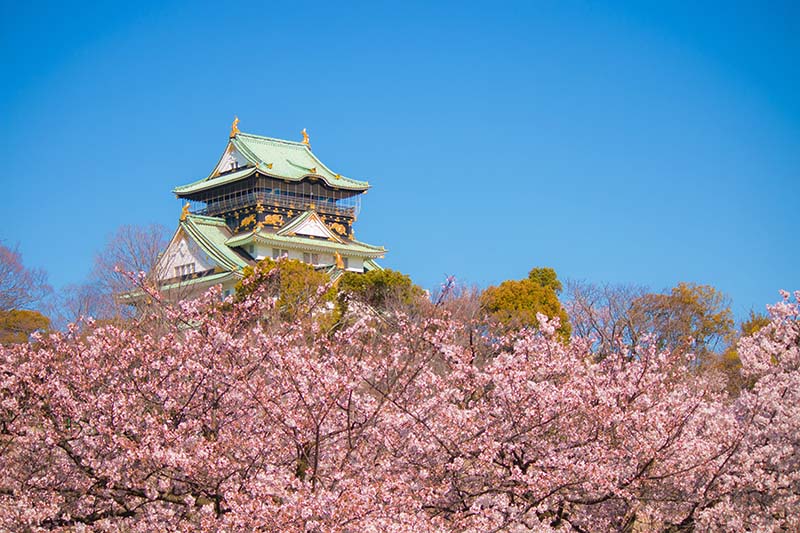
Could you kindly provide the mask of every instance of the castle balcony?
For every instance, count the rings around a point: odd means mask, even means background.
[[[319,196],[303,196],[250,190],[209,198],[205,201],[190,201],[190,212],[201,215],[212,216],[218,216],[241,209],[261,205],[267,210],[271,207],[278,207],[304,211],[313,207],[317,212],[327,214],[352,218],[357,216],[360,206],[360,198],[356,197],[341,199]]]

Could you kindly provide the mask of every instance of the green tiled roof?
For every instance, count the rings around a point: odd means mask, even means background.
[[[226,245],[232,234],[224,219],[190,214],[180,223],[180,228],[184,230],[202,249],[205,253],[225,269],[233,271],[239,270],[249,265],[248,261]]]
[[[344,270],[342,270],[333,265],[325,270],[330,277],[332,282],[335,284],[344,273]]]
[[[278,235],[274,233],[261,231],[259,232],[252,232],[236,236],[225,242],[230,247],[244,246],[254,241],[259,241],[265,243],[293,249],[309,250],[313,249],[324,252],[342,252],[359,257],[370,258],[382,257],[386,252],[386,248],[378,247],[356,241],[352,241],[348,243],[338,243],[320,239],[312,239],[303,237]]]
[[[248,162],[248,166],[244,169],[216,176],[213,175],[193,183],[175,188],[173,192],[180,196],[194,193],[215,186],[245,178],[250,175],[257,169],[264,174],[293,181],[299,181],[306,177],[313,176],[320,178],[331,187],[348,190],[363,191],[369,189],[369,184],[339,175],[323,164],[311,150],[309,146],[303,143],[264,137],[240,132],[230,139],[231,144]]]
[[[364,271],[366,272],[374,270],[383,270],[383,267],[382,267],[376,262],[372,259],[367,259],[369,260],[364,261]]]
[[[209,286],[225,282],[229,279],[235,279],[238,281],[242,276],[233,272],[222,272],[208,275],[174,282],[166,285],[162,285],[158,288],[163,291],[168,290],[187,287],[193,285],[206,284]]]
[[[193,183],[175,188],[172,192],[178,196],[182,196],[190,194],[240,180],[246,178],[255,173],[257,169],[254,167],[247,167],[242,169],[215,177],[208,177]]]
[[[195,285],[206,286],[210,287],[214,285],[223,283],[229,280],[238,280],[242,278],[242,274],[235,272],[228,272],[226,271],[198,277],[194,277],[158,286],[160,291],[167,291],[178,288],[186,288]],[[128,292],[117,295],[118,300],[123,303],[133,304],[149,297],[144,291],[138,289],[133,291]]]

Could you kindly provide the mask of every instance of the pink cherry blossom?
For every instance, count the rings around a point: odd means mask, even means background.
[[[17,531],[613,531],[783,531],[800,529],[800,337],[798,293],[771,307],[771,325],[740,342],[739,353],[752,386],[733,399],[715,376],[698,372],[689,357],[640,346],[634,358],[622,353],[597,362],[589,352],[590,338],[565,343],[554,334],[559,325],[542,317],[540,330],[522,330],[501,338],[488,337],[481,325],[450,315],[445,306],[432,304],[414,315],[362,316],[333,332],[322,329],[313,315],[291,323],[277,322],[271,299],[258,290],[242,301],[221,300],[218,287],[201,297],[121,325],[84,322],[30,344],[1,349],[0,362],[0,530]]]

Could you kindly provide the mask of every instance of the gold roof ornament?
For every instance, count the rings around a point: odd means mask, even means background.
[[[317,173],[317,168],[315,167],[313,167],[309,169],[310,173],[315,174]]]
[[[310,143],[309,136],[305,127],[301,132],[303,139],[302,143],[310,147]]]
[[[235,115],[235,117],[232,124],[230,134],[230,138],[232,138],[237,135],[240,131],[238,127],[239,119]]]
[[[343,260],[339,252],[335,252],[335,257],[336,267],[343,270],[345,268]]]
[[[190,203],[187,202],[182,208],[181,214],[180,217],[180,221],[185,221],[188,216],[189,213]]]

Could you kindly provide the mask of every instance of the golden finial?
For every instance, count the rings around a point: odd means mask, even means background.
[[[230,138],[232,138],[238,134],[239,130],[238,125],[239,121],[238,117],[235,116],[235,117],[232,124],[230,134]]]
[[[344,269],[344,263],[342,258],[339,252],[335,252],[335,256],[336,266],[339,269]]]
[[[188,216],[189,213],[190,203],[187,202],[182,208],[181,214],[180,217],[180,221],[185,221]]]
[[[315,174],[317,173],[317,168],[315,167],[313,167],[309,169],[310,173]]]
[[[305,144],[310,147],[310,142],[308,134],[305,127],[303,130],[302,129],[301,133],[303,137],[303,144]]]

